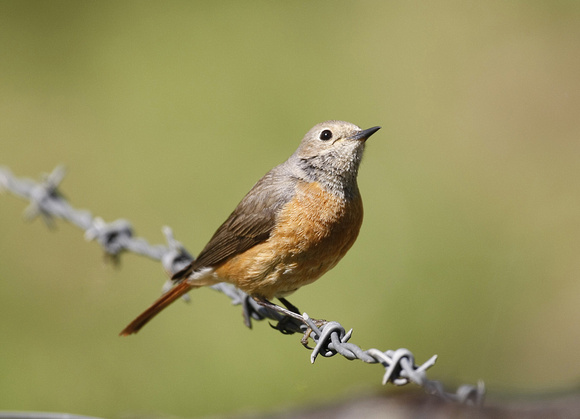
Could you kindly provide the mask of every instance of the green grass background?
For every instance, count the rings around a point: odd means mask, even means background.
[[[73,205],[109,220],[130,218],[138,234],[155,243],[162,242],[161,227],[167,224],[193,253],[198,252],[244,194],[269,169],[289,157],[308,128],[326,119],[345,119],[363,127],[384,126],[369,142],[358,180],[365,202],[365,221],[357,243],[338,267],[314,284],[297,292],[290,300],[313,316],[336,320],[354,331],[353,341],[365,348],[411,348],[420,363],[436,353],[440,359],[428,375],[450,386],[484,379],[491,394],[549,392],[577,387],[580,374],[580,161],[580,2],[560,1],[473,1],[395,2],[364,1],[144,2],[4,1],[0,3],[0,162],[18,175],[34,177],[64,163],[69,171],[61,188]],[[81,232],[61,222],[53,233],[38,220],[28,224],[21,219],[24,203],[6,194],[0,198],[0,410],[62,411],[107,417],[152,413],[190,417],[270,410],[343,398],[356,393],[381,390],[382,367],[335,358],[309,363],[309,352],[301,348],[298,336],[284,336],[257,322],[251,331],[243,326],[240,311],[219,294],[205,289],[192,294],[193,304],[174,304],[138,335],[120,339],[117,332],[157,297],[165,277],[159,264],[131,255],[124,256],[120,270],[105,264],[97,244],[84,242]]]

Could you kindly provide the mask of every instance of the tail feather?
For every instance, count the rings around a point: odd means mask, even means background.
[[[146,324],[161,311],[169,305],[192,289],[192,285],[187,281],[182,281],[177,285],[163,295],[141,314],[130,323],[120,334],[122,336],[127,336],[136,333]]]

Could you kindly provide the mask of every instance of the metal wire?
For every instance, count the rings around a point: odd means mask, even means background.
[[[37,412],[0,412],[0,419],[100,419],[96,417],[83,416],[66,413],[59,413]]]
[[[453,393],[446,392],[440,382],[427,379],[425,371],[435,364],[436,355],[420,365],[416,365],[413,353],[407,349],[381,351],[373,348],[365,350],[349,342],[352,335],[352,329],[346,332],[342,325],[333,321],[320,323],[311,319],[305,312],[302,321],[288,317],[258,304],[244,292],[227,283],[221,283],[211,287],[229,297],[233,305],[241,305],[244,313],[245,324],[251,328],[253,320],[269,319],[278,322],[272,327],[286,334],[299,333],[305,334],[306,339],[311,338],[316,344],[311,353],[311,362],[314,363],[318,356],[330,357],[338,354],[349,360],[359,359],[366,363],[380,363],[385,369],[383,384],[390,382],[395,385],[400,386],[412,383],[422,387],[429,393],[450,401],[468,404],[479,405],[483,403],[485,392],[485,385],[481,381],[476,385],[462,385]],[[116,263],[123,252],[132,252],[161,262],[163,267],[169,276],[185,267],[193,258],[180,242],[175,239],[170,227],[163,227],[167,245],[151,245],[144,238],[135,237],[131,223],[122,219],[107,223],[99,217],[93,217],[89,211],[74,209],[57,189],[64,177],[65,171],[63,167],[58,166],[40,182],[15,177],[7,168],[0,167],[0,191],[6,190],[30,202],[24,213],[30,219],[40,215],[48,226],[53,227],[55,217],[70,222],[85,231],[85,238],[99,243],[109,257]],[[164,292],[173,285],[169,279],[163,287]]]

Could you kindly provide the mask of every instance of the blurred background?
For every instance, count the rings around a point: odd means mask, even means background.
[[[378,124],[384,128],[370,139],[358,180],[365,204],[365,220],[357,243],[336,269],[292,296],[291,301],[312,316],[335,320],[354,330],[353,342],[365,348],[411,349],[420,364],[436,353],[440,359],[428,375],[454,390],[455,385],[485,380],[490,396],[544,394],[577,388],[580,380],[580,161],[580,2],[556,1],[316,2],[194,2],[180,1],[148,2],[4,1],[0,3],[0,162],[19,176],[36,178],[63,163],[69,171],[61,189],[73,205],[109,220],[129,218],[138,234],[153,243],[163,243],[162,226],[169,225],[192,253],[197,253],[252,185],[269,169],[287,158],[314,123],[339,118],[367,128]],[[244,328],[240,309],[211,289],[191,293],[193,304],[176,303],[136,336],[121,339],[117,333],[158,296],[165,276],[159,263],[126,254],[119,269],[105,263],[98,244],[85,242],[80,231],[62,222],[51,232],[39,221],[23,222],[24,202],[6,194],[0,198],[0,410],[64,411],[106,417],[141,414],[158,414],[193,417],[278,410],[394,388],[381,386],[382,367],[338,358],[320,359],[312,366],[296,335],[282,336],[263,322]]]

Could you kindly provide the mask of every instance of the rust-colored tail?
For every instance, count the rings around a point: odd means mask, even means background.
[[[136,333],[147,323],[161,311],[173,302],[185,294],[194,287],[186,280],[180,283],[164,294],[148,308],[128,325],[120,334],[122,336],[127,336]]]

